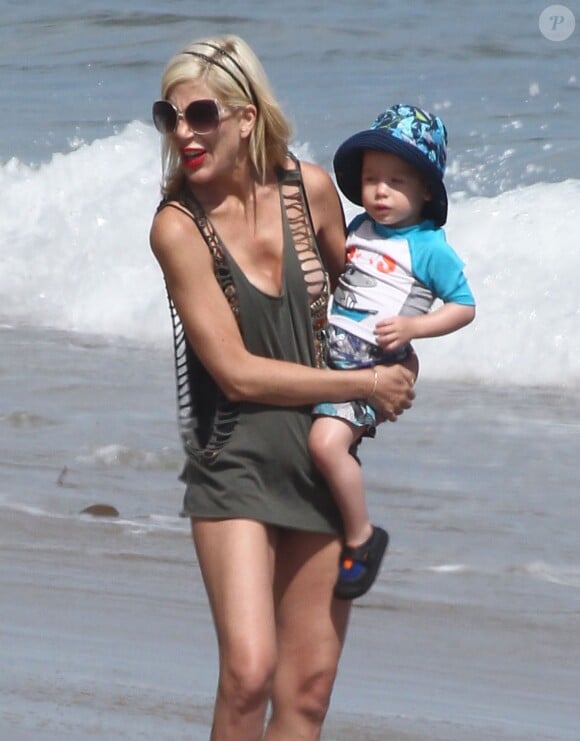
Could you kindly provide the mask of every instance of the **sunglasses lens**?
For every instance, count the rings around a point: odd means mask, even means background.
[[[220,119],[220,113],[217,105],[214,100],[197,100],[189,104],[184,112],[184,117],[189,127],[195,132],[199,134],[206,134],[214,131],[218,128]]]
[[[152,112],[152,116],[155,127],[160,133],[165,134],[173,132],[175,130],[177,122],[177,110],[167,101],[158,101],[153,104]]]

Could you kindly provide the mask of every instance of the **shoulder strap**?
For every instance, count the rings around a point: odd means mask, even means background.
[[[327,309],[330,292],[328,275],[323,269],[323,264],[317,244],[311,214],[302,178],[299,161],[293,153],[287,152],[294,166],[290,169],[278,168],[278,173],[287,220],[291,231],[296,251],[302,267],[304,279],[308,287],[321,283],[321,269],[323,273],[322,283],[314,298],[310,300],[310,309],[315,363],[317,367],[325,367],[325,336],[324,332],[327,322]]]

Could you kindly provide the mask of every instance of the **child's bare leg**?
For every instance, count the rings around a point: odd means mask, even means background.
[[[370,537],[372,530],[366,503],[362,471],[359,464],[349,451],[351,447],[359,438],[361,434],[358,428],[337,417],[318,417],[313,422],[309,442],[311,455],[315,464],[328,483],[342,516],[346,545],[357,546],[363,543]]]
[[[320,416],[314,420],[309,440],[310,453],[314,462],[328,482],[342,515],[345,534],[345,544],[341,553],[338,578],[333,591],[335,597],[346,600],[354,599],[366,593],[375,581],[389,540],[388,533],[382,528],[373,526],[370,522],[366,502],[362,472],[359,464],[349,451],[360,436],[359,428],[340,418]]]

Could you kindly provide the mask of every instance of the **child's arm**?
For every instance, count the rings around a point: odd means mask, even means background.
[[[379,320],[375,327],[376,342],[383,350],[392,351],[414,339],[443,336],[459,329],[470,323],[475,318],[475,306],[447,302],[432,312],[412,317],[404,316],[397,316]]]

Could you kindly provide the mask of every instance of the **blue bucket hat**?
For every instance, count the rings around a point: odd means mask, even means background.
[[[338,186],[344,195],[355,204],[362,205],[361,186],[362,154],[365,149],[395,154],[416,168],[424,178],[430,190],[432,199],[426,203],[423,212],[424,217],[433,220],[438,227],[445,224],[447,217],[448,201],[443,179],[446,163],[447,130],[440,118],[411,105],[398,104],[382,112],[369,128],[350,137],[338,148],[334,157],[333,165]]]

